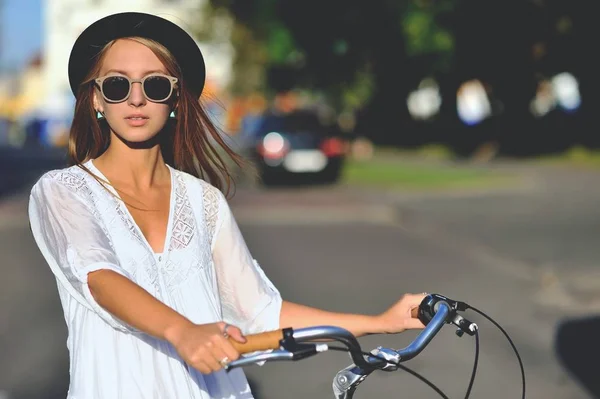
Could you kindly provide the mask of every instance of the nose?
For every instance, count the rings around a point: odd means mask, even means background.
[[[132,84],[131,91],[130,95],[128,99],[129,104],[138,107],[144,105],[146,101],[143,91],[141,83],[137,82],[133,83]]]

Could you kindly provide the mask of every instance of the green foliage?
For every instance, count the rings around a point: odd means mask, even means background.
[[[432,54],[438,55],[434,62],[433,69],[444,69],[450,66],[451,59],[454,48],[454,39],[453,34],[439,23],[439,19],[452,11],[456,2],[451,0],[439,1],[435,3],[417,0],[413,0],[408,2],[406,7],[401,14],[401,21],[405,42],[406,53],[410,57]]]
[[[374,89],[374,83],[372,75],[367,70],[362,70],[356,72],[355,78],[352,83],[345,87],[341,94],[342,99],[340,108],[345,109],[357,109],[366,103],[372,96]]]
[[[372,66],[387,62],[393,55],[415,57],[433,54],[447,65],[454,47],[452,34],[438,24],[438,17],[451,10],[456,0],[373,0],[369,2],[349,0],[330,0],[324,3],[316,0],[304,0],[300,2],[291,2],[279,0],[209,0],[213,8],[226,9],[233,17],[236,25],[242,26],[247,35],[238,37],[234,45],[238,53],[238,58],[252,57],[248,50],[248,40],[254,49],[261,48],[264,56],[260,65],[265,70],[275,66],[286,66],[293,70],[294,82],[311,89],[326,93],[333,101],[337,108],[355,108],[363,106],[370,101],[375,90]],[[236,72],[243,75],[248,63],[238,59]]]
[[[534,159],[533,161],[537,163],[545,164],[569,166],[589,168],[596,168],[600,167],[600,151],[587,148],[580,145],[574,145],[566,151],[560,154],[541,156]]]
[[[362,161],[349,160],[345,165],[342,176],[342,183],[348,185],[370,187],[378,187],[407,190],[475,189],[495,187],[517,184],[517,179],[513,176],[497,173],[491,171],[433,163],[413,162],[404,160],[400,157],[393,159],[380,159],[376,157],[370,160]]]
[[[266,46],[268,50],[268,62],[275,64],[285,64],[290,60],[296,49],[293,37],[290,31],[280,23],[275,21],[270,24],[271,25],[266,39]]]

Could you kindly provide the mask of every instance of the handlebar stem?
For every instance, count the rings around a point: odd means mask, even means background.
[[[351,399],[359,384],[363,382],[374,369],[371,369],[366,371],[352,364],[339,372],[337,374],[333,381],[332,388],[336,399]]]

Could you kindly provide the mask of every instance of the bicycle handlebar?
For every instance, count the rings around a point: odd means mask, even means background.
[[[236,350],[241,354],[246,354],[261,351],[274,350],[279,349],[281,345],[280,342],[284,337],[284,330],[282,329],[256,334],[246,336],[246,341],[244,344],[239,342],[230,337],[229,341]],[[293,336],[296,341],[301,342],[304,340],[318,338],[310,335],[313,333],[312,328],[307,329],[298,329],[295,331]],[[419,312],[419,308],[416,308],[411,311],[412,318],[418,318]],[[345,333],[341,335],[351,340],[356,338],[350,333],[351,338]],[[360,347],[356,341],[356,346]],[[326,336],[325,338],[330,338]]]
[[[298,360],[327,350],[327,345],[321,342],[325,340],[337,341],[345,345],[355,365],[364,370],[373,370],[379,368],[385,368],[389,363],[379,358],[373,357],[364,358],[362,350],[355,336],[345,329],[333,326],[317,326],[293,330],[292,328],[283,329],[246,336],[247,343],[240,343],[230,338],[232,345],[242,354],[272,350],[268,356],[261,354],[255,354],[232,362],[226,367],[229,369],[269,360]],[[398,362],[412,359],[421,352],[445,324],[452,323],[460,329],[456,333],[474,335],[477,326],[456,313],[466,308],[465,304],[437,294],[430,294],[423,299],[419,307],[411,312],[412,316],[419,318],[425,327],[413,341],[406,347],[397,351],[384,348],[384,355],[391,356]],[[315,341],[320,341],[320,345],[315,345]],[[307,345],[308,341],[313,344]]]
[[[476,338],[475,362],[467,394],[469,396],[475,377],[479,346],[478,326],[457,313],[470,309],[480,314],[496,325],[504,334],[513,348],[520,366],[523,384],[522,398],[525,398],[525,375],[522,361],[514,344],[506,332],[492,319],[481,311],[462,302],[452,300],[439,294],[429,294],[422,301],[418,308],[411,312],[412,317],[417,317],[426,326],[409,345],[400,350],[378,347],[369,353],[363,352],[355,336],[350,332],[342,328],[331,326],[318,326],[294,330],[290,328],[247,336],[247,342],[243,344],[235,341],[230,341],[241,354],[249,354],[224,366],[226,370],[267,361],[288,360],[299,360],[331,349],[348,351],[354,363],[338,372],[333,381],[333,391],[336,399],[352,399],[357,386],[376,370],[391,371],[403,369],[418,377],[443,397],[448,398],[444,393],[424,378],[404,367],[400,363],[414,358],[426,347],[445,324],[453,324],[459,328],[455,331],[459,337],[466,333]],[[342,342],[347,348],[329,347],[325,340]]]
[[[333,326],[320,326],[297,329],[288,328],[247,336],[247,342],[242,344],[229,338],[232,344],[240,354],[254,353],[225,365],[226,370],[267,361],[298,360],[329,350],[329,345],[322,341],[336,341],[345,345],[354,363],[338,372],[333,381],[333,391],[337,399],[351,399],[358,385],[368,377],[374,370],[394,371],[401,367],[399,363],[412,359],[422,351],[442,328],[444,324],[453,324],[458,327],[457,335],[461,336],[465,333],[475,336],[478,326],[459,315],[458,311],[466,310],[467,304],[436,294],[428,294],[417,308],[411,312],[412,317],[418,318],[426,326],[409,345],[399,350],[379,347],[369,353],[363,352],[355,336],[346,329]]]

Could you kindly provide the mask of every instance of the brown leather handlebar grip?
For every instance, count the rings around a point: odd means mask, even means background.
[[[418,318],[418,316],[419,308],[418,307],[411,310],[411,314],[412,318]]]
[[[230,337],[229,341],[240,354],[250,353],[257,351],[263,351],[273,349],[279,349],[280,345],[280,340],[283,339],[283,330],[278,330],[272,331],[251,335],[246,336],[246,343],[241,343]]]

